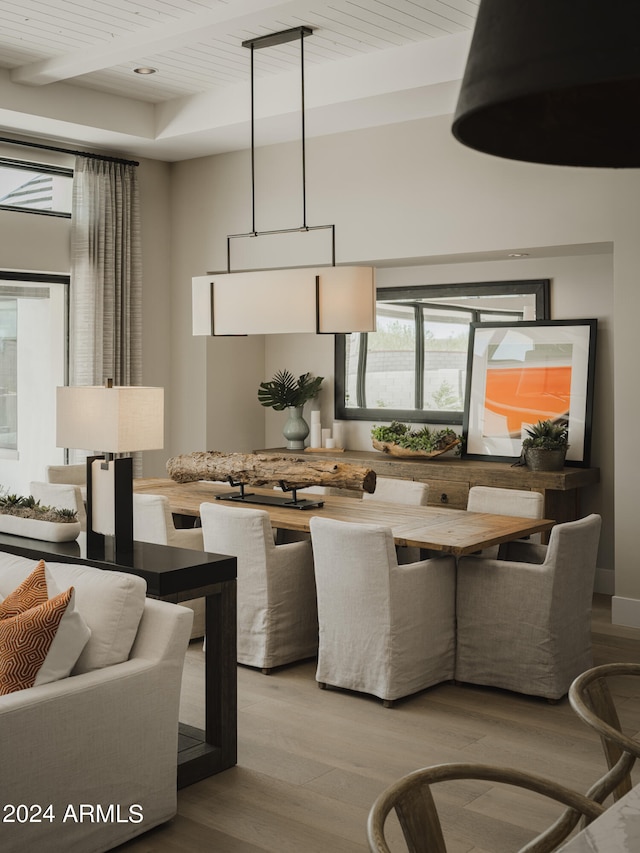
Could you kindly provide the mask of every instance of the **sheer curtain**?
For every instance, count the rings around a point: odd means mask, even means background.
[[[141,352],[141,285],[140,216],[136,165],[78,156],[74,168],[71,240],[71,270],[69,340],[69,385],[102,385],[107,377],[113,378],[114,385],[140,385],[142,375]],[[134,471],[140,466],[134,462]]]

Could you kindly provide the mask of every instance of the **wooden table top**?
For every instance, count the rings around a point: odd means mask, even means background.
[[[327,495],[312,495],[325,503],[322,507],[303,510],[278,506],[234,503],[234,506],[267,510],[273,527],[309,532],[310,517],[315,516],[350,522],[375,524],[390,527],[396,544],[418,547],[452,554],[456,556],[475,552],[484,548],[551,529],[555,522],[547,519],[531,519],[435,507],[424,507],[386,503]],[[238,491],[222,483],[201,481],[184,484],[179,484],[167,478],[134,479],[134,492],[168,496],[173,513],[198,517],[201,502],[215,502],[218,495],[228,495]],[[250,492],[266,495],[278,494],[272,490],[251,487]]]

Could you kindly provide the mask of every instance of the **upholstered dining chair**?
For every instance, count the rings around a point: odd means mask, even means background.
[[[30,494],[44,506],[50,506],[61,509],[68,509],[76,511],[81,530],[86,530],[87,519],[85,506],[81,491],[80,486],[69,484],[56,484],[47,482],[31,481],[30,486]]]
[[[229,506],[218,503],[202,503],[200,509],[205,550],[237,557],[237,659],[239,663],[259,668],[266,674],[276,667],[316,656],[318,647],[317,610],[311,544],[305,541],[276,545],[268,513],[263,510]]]
[[[202,530],[198,528],[176,529],[168,498],[164,496],[151,494],[133,494],[133,540],[196,550],[204,551]],[[180,603],[194,611],[194,619],[191,634],[191,639],[203,637],[205,633],[205,598],[198,598]]]
[[[623,732],[616,707],[608,683],[608,679],[626,676],[640,677],[640,663],[613,663],[594,667],[580,674],[572,683],[569,690],[569,701],[576,715],[600,736],[608,771],[589,791],[588,795],[602,803],[612,792],[614,800],[618,800],[633,787],[631,772],[636,760],[640,757],[640,741]]]
[[[367,827],[368,846],[371,853],[391,853],[385,834],[387,816],[395,810],[409,853],[447,853],[447,847],[436,805],[431,789],[437,783],[458,780],[479,780],[507,785],[536,793],[568,807],[554,823],[520,849],[520,853],[553,853],[571,833],[583,817],[588,824],[604,812],[604,807],[587,796],[540,776],[509,768],[480,764],[451,763],[422,768],[403,777],[387,788],[375,801],[369,813]],[[481,841],[474,836],[472,844],[484,847]]]
[[[83,500],[86,500],[86,463],[81,463],[77,464],[50,465],[45,468],[45,478],[47,482],[57,484],[69,484],[79,486],[82,492]]]
[[[467,511],[489,513],[536,519],[544,518],[544,499],[542,493],[534,491],[484,486],[472,486],[469,490],[467,504]],[[496,545],[482,550],[481,556],[491,558],[497,558],[501,547]],[[538,534],[526,541],[539,543],[541,538]]]
[[[455,676],[458,681],[497,687],[555,700],[566,694],[573,679],[592,665],[591,646],[591,610],[596,561],[601,525],[601,516],[593,514],[578,520],[557,525],[552,528],[548,545],[518,545],[528,556],[537,555],[539,563],[466,556],[459,558],[457,572],[457,643]]]
[[[393,478],[377,477],[376,486],[374,493],[362,493],[363,500],[386,503],[402,504],[418,506],[426,506],[428,502],[429,484],[416,481]],[[421,549],[408,546],[397,546],[396,551],[399,564],[408,564],[421,560]]]
[[[310,520],[318,601],[319,647],[316,679],[320,685],[339,687],[376,696],[388,707],[396,700],[453,677],[455,638],[455,560],[450,556],[404,565],[398,565],[391,529],[382,526],[345,522],[314,516]]]
[[[377,477],[376,486],[374,493],[363,493],[363,499],[367,500],[414,505],[427,505],[429,489],[429,484],[416,481],[393,478]]]

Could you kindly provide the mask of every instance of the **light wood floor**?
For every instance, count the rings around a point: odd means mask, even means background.
[[[353,853],[366,851],[365,825],[369,807],[377,795],[399,776],[425,765],[453,761],[494,763],[529,770],[583,791],[605,771],[598,738],[574,716],[566,698],[554,706],[542,700],[491,689],[445,683],[398,703],[394,709],[384,709],[377,699],[334,690],[320,691],[314,681],[315,664],[306,661],[268,676],[239,667],[239,755],[237,767],[178,792],[178,814],[174,820],[119,848],[122,853],[259,853]],[[482,782],[458,782],[440,786],[438,802],[445,833],[452,853],[499,853],[516,850],[558,814],[538,797]],[[640,630],[611,626],[609,598],[595,596],[593,624],[594,662],[640,661]],[[186,661],[181,720],[202,726],[201,697],[203,658],[200,644],[191,644]],[[623,727],[632,735],[640,730],[640,686],[619,679],[614,688]]]

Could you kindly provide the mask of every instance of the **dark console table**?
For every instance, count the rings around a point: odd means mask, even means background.
[[[235,765],[237,761],[236,576],[237,558],[228,556],[134,541],[133,552],[115,554],[112,538],[105,536],[105,542],[88,555],[84,533],[74,542],[53,543],[0,533],[0,550],[37,560],[43,558],[55,562],[77,562],[107,570],[115,570],[134,574],[146,579],[148,596],[175,603],[204,596],[206,600],[205,731],[180,724],[178,755],[178,788],[186,786]]]

